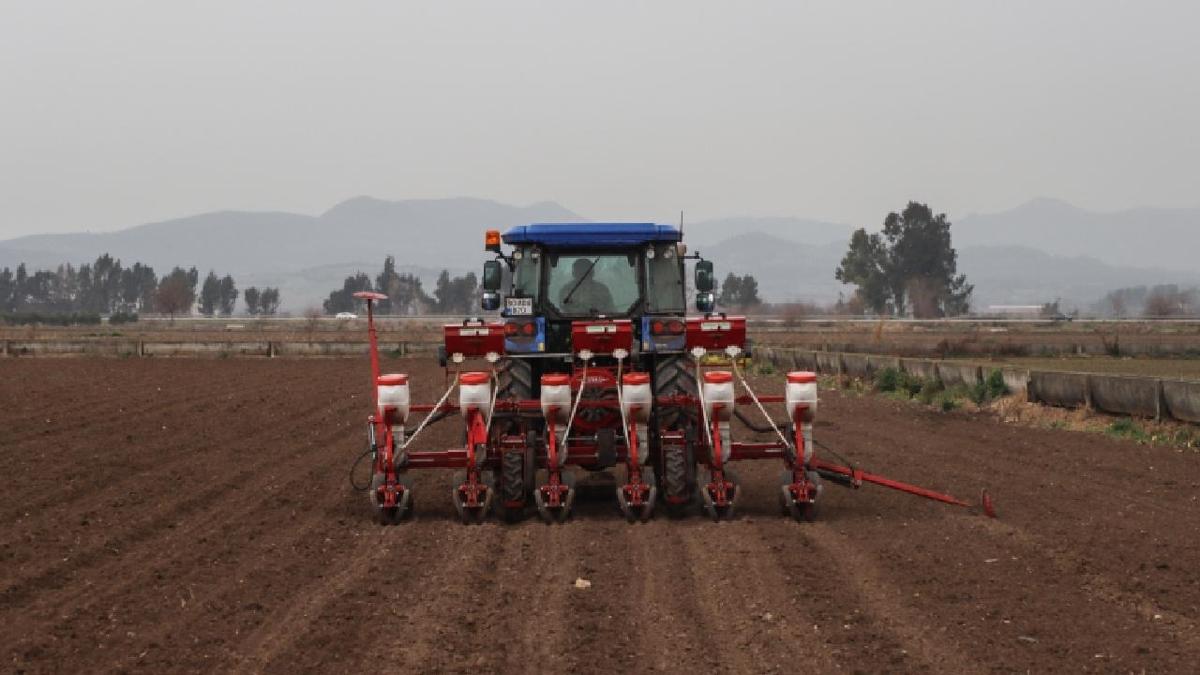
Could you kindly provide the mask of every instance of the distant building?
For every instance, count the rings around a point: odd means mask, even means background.
[[[1045,314],[1045,306],[1041,305],[992,305],[987,308],[987,314],[1001,317],[1012,318],[1042,318]]]

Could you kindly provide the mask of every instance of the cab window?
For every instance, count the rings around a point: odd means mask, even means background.
[[[533,298],[536,304],[538,294],[541,258],[540,252],[533,248],[525,248],[514,252],[515,263],[513,273],[512,296]]]
[[[673,244],[655,246],[647,251],[647,311],[654,313],[668,313],[681,314],[685,312],[685,292],[683,274],[683,267]]]

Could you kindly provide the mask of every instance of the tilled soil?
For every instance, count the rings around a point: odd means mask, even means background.
[[[1200,455],[1080,434],[1019,428],[964,414],[942,414],[887,399],[824,394],[817,437],[872,470],[975,500],[986,485],[997,503],[999,519],[870,486],[856,492],[829,485],[817,523],[795,523],[777,514],[778,464],[748,461],[737,468],[745,490],[739,519],[716,524],[698,517],[627,525],[609,500],[583,501],[572,523],[461,526],[450,503],[450,472],[430,471],[416,476],[416,519],[393,528],[373,525],[366,497],[348,487],[348,466],[363,449],[369,401],[368,366],[358,360],[69,360],[0,361],[0,648],[12,671],[269,671],[610,672],[620,670],[690,672],[1196,672],[1200,656]],[[417,397],[433,401],[443,389],[440,369],[422,361],[387,361],[387,368],[411,372]],[[462,432],[452,420],[424,435],[425,447],[450,446]]]

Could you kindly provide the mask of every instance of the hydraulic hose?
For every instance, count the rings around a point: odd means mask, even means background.
[[[771,427],[762,427],[753,424],[743,415],[735,410],[736,417],[753,430],[763,433],[770,431],[774,431],[786,445],[788,441],[784,435],[779,429],[779,425],[768,415],[765,409],[753,391],[746,382],[739,369],[735,359],[733,363],[733,368],[739,379],[764,417]],[[813,438],[814,445],[826,450],[846,466],[853,469],[855,465],[845,457],[827,445]]]
[[[413,433],[399,449],[406,450],[409,445],[416,439],[419,434],[433,419],[435,415],[432,412],[424,418]],[[458,378],[455,378],[454,380],[442,396],[434,406],[434,411],[439,410],[458,383]]]
[[[572,424],[581,401],[584,390],[587,385],[587,374],[589,361],[585,361],[581,373],[580,387],[573,404],[569,419],[564,432],[563,441],[564,447],[568,441]]]
[[[744,425],[751,430],[758,433],[772,433],[776,427],[780,424],[771,422],[777,426],[767,425],[762,425],[756,424],[750,419],[739,409],[734,409],[734,416]]]
[[[745,380],[737,364],[737,359],[733,358],[731,361],[733,369],[739,380],[750,396],[763,416],[770,424],[771,428],[779,437],[786,447],[790,443],[785,435],[781,432],[778,426],[767,412],[755,393]],[[799,448],[799,452],[802,458],[803,452],[803,448]]]
[[[363,453],[361,453],[351,465],[348,478],[353,490],[360,492],[367,492],[370,488],[370,484],[369,482],[361,487],[355,483],[354,477],[355,471],[361,460],[369,455],[373,453],[373,448],[368,447]]]

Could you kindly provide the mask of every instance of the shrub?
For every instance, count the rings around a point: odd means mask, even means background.
[[[115,325],[137,322],[139,317],[136,312],[131,313],[117,312],[109,316],[109,323]]]
[[[922,397],[922,402],[929,403],[934,395],[944,388],[939,380],[925,380],[895,368],[885,368],[876,374],[875,387],[878,392],[891,393],[907,398]]]
[[[54,313],[22,312],[3,315],[0,320],[9,325],[36,325],[34,324],[65,326],[76,325],[95,325],[100,324],[101,318],[99,314],[93,313],[80,313],[76,312],[66,313]]]
[[[1003,372],[997,369],[993,369],[984,382],[988,398],[993,399],[1008,395],[1010,391],[1005,381]]]
[[[950,412],[958,407],[957,398],[949,391],[944,391],[938,397],[938,405],[943,412]]]
[[[941,382],[937,380],[927,380],[923,382],[916,396],[922,404],[928,405],[934,402],[934,400],[939,398],[945,400],[946,396],[938,396],[945,393],[948,394],[945,390]]]
[[[902,373],[898,369],[889,367],[879,372],[876,378],[876,387],[878,391],[888,393],[894,392],[898,389]]]
[[[986,378],[970,387],[966,394],[975,404],[980,405],[1010,393],[1002,373],[1000,370],[993,369]]]
[[[1150,435],[1145,432],[1132,418],[1121,418],[1111,423],[1106,431],[1109,435],[1121,438],[1130,439],[1142,443],[1151,440]]]
[[[901,386],[910,398],[916,396],[927,386],[927,382],[918,377],[905,373],[902,379]],[[941,384],[935,380],[933,382],[937,382],[937,387]]]

